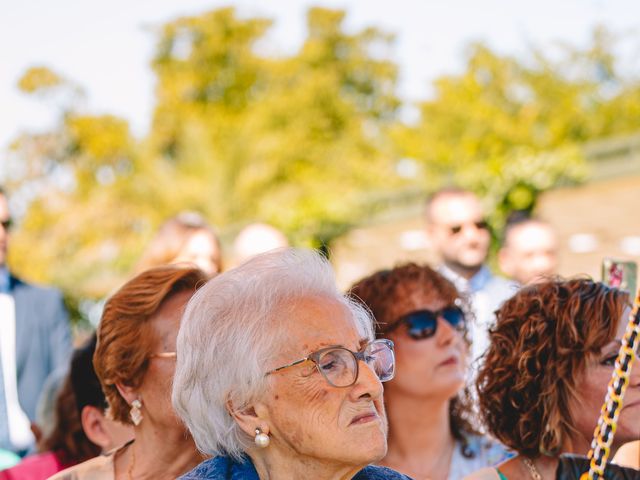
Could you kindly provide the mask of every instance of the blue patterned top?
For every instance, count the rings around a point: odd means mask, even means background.
[[[466,440],[467,444],[464,450],[466,455],[462,453],[462,446],[460,442],[457,442],[453,453],[449,473],[448,480],[458,480],[482,468],[494,466],[514,456],[514,453],[508,450],[500,443],[488,437],[477,435],[467,435]]]
[[[251,460],[245,456],[243,461],[239,463],[228,457],[219,456],[206,460],[189,472],[179,478],[179,480],[260,480]],[[352,480],[411,480],[410,477],[384,467],[374,466],[367,466],[356,474]]]

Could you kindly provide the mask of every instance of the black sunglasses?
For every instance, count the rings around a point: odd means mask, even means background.
[[[0,225],[7,231],[11,228],[12,224],[13,223],[11,218],[7,218],[9,219],[2,220],[0,221]]]
[[[465,324],[465,316],[463,310],[456,306],[449,306],[440,310],[434,311],[426,309],[418,310],[410,312],[401,317],[394,325],[392,329],[401,324],[406,324],[408,327],[408,335],[415,340],[420,340],[429,338],[435,335],[437,328],[437,318],[442,318],[452,326],[455,330],[464,330]]]
[[[489,225],[487,221],[485,220],[479,220],[481,221],[472,222],[476,229],[481,230],[487,230],[489,229]],[[461,232],[464,226],[463,224],[459,225],[454,225],[449,227],[451,234],[455,235]]]

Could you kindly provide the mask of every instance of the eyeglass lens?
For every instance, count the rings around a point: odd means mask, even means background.
[[[395,359],[393,351],[386,342],[372,342],[367,348],[364,353],[367,357],[366,358],[367,363],[371,366],[379,378],[381,382],[384,382],[392,379],[395,372]]]
[[[393,378],[395,361],[392,349],[386,342],[373,342],[365,348],[361,355],[356,354],[344,348],[336,348],[322,353],[318,359],[317,365],[320,371],[330,384],[337,387],[343,387],[351,385],[356,381],[358,373],[358,367],[356,355],[364,360],[374,371],[380,380],[384,382]]]
[[[348,351],[344,349],[334,349],[323,353],[318,360],[318,367],[326,379],[335,386],[346,386],[354,383],[357,366],[355,357]]]

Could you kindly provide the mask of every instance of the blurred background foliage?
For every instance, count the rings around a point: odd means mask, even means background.
[[[450,183],[477,190],[487,201],[494,228],[499,231],[509,210],[533,210],[538,194],[557,185],[583,181],[588,174],[580,145],[589,140],[636,131],[640,121],[640,83],[618,71],[615,54],[616,37],[604,28],[596,29],[587,48],[559,45],[552,51],[531,50],[524,58],[503,57],[482,44],[469,45],[465,71],[436,80],[431,98],[418,104],[419,118],[407,123],[402,114],[407,102],[397,96],[397,67],[393,59],[394,36],[373,27],[350,33],[344,28],[345,12],[318,8],[308,10],[306,41],[295,54],[280,57],[269,54],[263,43],[272,22],[265,18],[240,18],[232,7],[174,20],[159,29],[152,66],[156,76],[156,100],[150,131],[142,138],[134,138],[125,119],[85,111],[82,88],[50,69],[34,66],[19,80],[19,89],[56,109],[59,120],[51,131],[24,133],[11,144],[6,182],[10,192],[28,205],[13,238],[10,260],[14,270],[29,279],[55,284],[67,291],[74,309],[81,298],[103,298],[123,280],[157,226],[166,218],[184,209],[200,211],[223,232],[234,232],[243,223],[260,219],[282,228],[296,245],[327,246],[332,240],[409,191],[427,192]]]

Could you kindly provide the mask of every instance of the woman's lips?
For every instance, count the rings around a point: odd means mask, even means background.
[[[458,359],[454,354],[438,364],[438,366],[449,366],[458,364]]]
[[[379,415],[375,412],[368,412],[363,414],[362,414],[355,417],[351,420],[350,425],[357,425],[371,422],[379,419]]]

